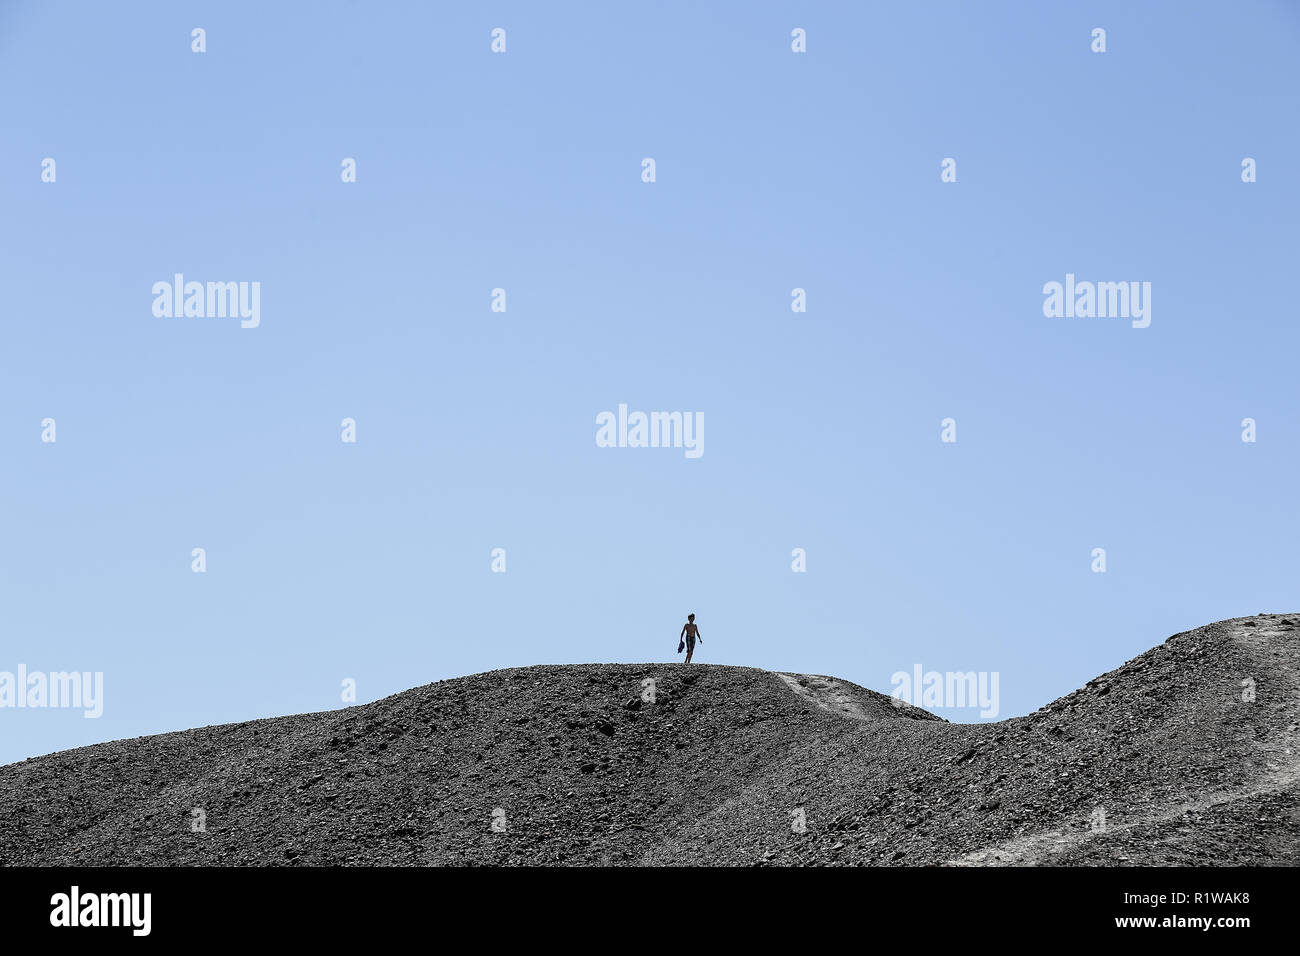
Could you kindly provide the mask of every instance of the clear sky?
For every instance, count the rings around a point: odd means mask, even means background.
[[[341,682],[355,679],[359,703],[446,677],[533,663],[675,660],[685,613],[697,613],[704,661],[838,675],[888,693],[894,671],[996,671],[1002,717],[1031,711],[1181,630],[1231,616],[1299,609],[1297,270],[1300,8],[1291,3],[312,3],[5,3],[0,6],[0,275],[5,293],[0,366],[0,671],[103,671],[105,713],[0,708],[0,763],[109,739],[342,706]],[[187,280],[260,282],[260,326],[225,318],[156,318],[152,286],[182,272]],[[595,416],[618,408],[699,413],[706,425],[700,458],[670,448],[597,448]],[[1045,317],[1043,285],[1078,280],[1151,282],[1151,320]],[[807,312],[792,312],[792,289],[806,289]],[[955,419],[957,442],[941,442],[942,419]],[[206,53],[191,52],[193,28],[206,30]],[[492,572],[492,549],[506,549],[506,573]],[[807,53],[791,51],[793,29],[806,30]],[[343,418],[356,420],[356,443],[341,441]],[[943,159],[955,159],[957,182],[941,182]],[[506,312],[492,312],[492,289],[506,289]]]

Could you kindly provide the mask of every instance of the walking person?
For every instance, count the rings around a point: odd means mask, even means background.
[[[679,653],[685,648],[687,653],[684,662],[688,665],[691,661],[696,641],[702,642],[697,625],[694,623],[695,615],[691,613],[679,636]]]

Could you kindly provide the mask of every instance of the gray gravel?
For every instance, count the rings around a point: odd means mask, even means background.
[[[364,706],[106,743],[0,767],[0,862],[11,865],[234,864],[589,865],[905,865],[1300,864],[1300,736],[1300,614],[1235,619],[1184,632],[1031,715],[990,724],[956,725],[839,679],[714,665],[667,664],[544,666],[498,671],[426,685]],[[1256,701],[1242,701],[1244,679],[1255,681]],[[655,681],[655,701],[642,700],[645,679]],[[194,832],[195,809],[203,812],[205,832]]]

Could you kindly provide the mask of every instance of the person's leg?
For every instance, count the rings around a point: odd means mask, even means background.
[[[695,644],[693,641],[689,641],[687,645],[686,655],[684,663],[689,664],[692,657]]]

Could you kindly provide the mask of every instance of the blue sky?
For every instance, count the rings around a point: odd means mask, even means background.
[[[531,4],[314,3],[309,14],[256,3],[6,3],[0,9],[0,275],[7,293],[0,358],[0,670],[103,671],[105,713],[0,708],[0,763],[113,738],[341,706],[340,682],[355,679],[361,703],[448,676],[535,663],[671,660],[684,614],[697,612],[704,661],[833,674],[888,693],[895,670],[997,671],[1002,717],[1030,711],[1181,630],[1222,618],[1298,607],[1296,251],[1300,9],[1289,3]],[[153,316],[151,285],[178,272],[195,281],[259,281],[262,322]],[[595,416],[618,407],[702,413],[705,453],[595,446]],[[1116,318],[1045,318],[1042,286],[1065,278],[1152,283],[1150,328]],[[192,548],[207,549],[207,573],[191,572]],[[1257,160],[1258,182],[1241,182],[1242,158]],[[507,289],[507,312],[491,312],[491,289]],[[957,160],[957,183],[939,181],[944,158]],[[340,181],[343,158],[356,158],[357,183]],[[807,573],[791,572],[793,548],[807,549]],[[807,53],[790,51],[793,28],[807,30]],[[506,29],[507,52],[489,50],[494,27]],[[1106,53],[1090,51],[1093,28],[1107,30]],[[192,28],[206,29],[206,53],[191,52]],[[793,288],[807,290],[807,312],[791,312]],[[957,443],[939,440],[946,417],[957,420]],[[1241,441],[1244,417],[1257,420],[1257,442]],[[507,549],[507,573],[491,572],[496,547]],[[1091,571],[1095,547],[1107,549],[1107,572]],[[41,442],[44,418],[56,419],[57,442]],[[656,182],[641,181],[642,158],[655,158]]]

